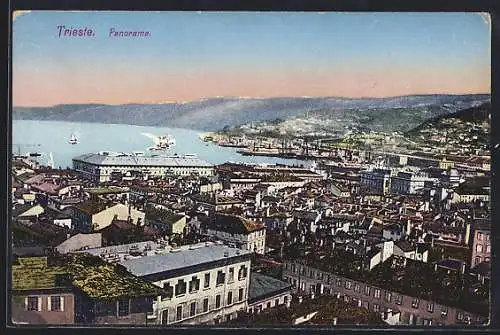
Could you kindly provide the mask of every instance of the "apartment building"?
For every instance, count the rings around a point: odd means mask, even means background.
[[[473,236],[472,247],[471,268],[483,262],[490,262],[491,258],[491,243],[490,239],[491,229],[489,220],[483,219],[476,219],[475,224]]]
[[[284,261],[283,272],[283,279],[291,283],[296,293],[323,295],[333,295],[347,302],[357,302],[358,306],[378,312],[400,312],[398,324],[431,326],[442,325],[473,324],[483,324],[487,318],[487,313],[477,313],[465,310],[459,307],[420,298],[414,295],[404,294],[386,287],[378,286],[360,279],[356,280],[342,275],[326,272],[314,267],[303,264],[297,260]]]
[[[265,225],[239,216],[217,213],[211,217],[207,224],[206,231],[207,235],[213,236],[229,244],[232,244],[238,248],[255,252],[259,254],[265,254],[266,236],[266,230]]]
[[[164,289],[166,293],[157,297],[153,304],[153,310],[148,317],[149,323],[164,324],[216,324],[228,321],[236,317],[239,311],[246,310],[250,279],[250,251],[242,250],[215,243],[207,242],[171,250],[167,253],[126,260],[121,262],[131,273],[151,282],[155,285]]]

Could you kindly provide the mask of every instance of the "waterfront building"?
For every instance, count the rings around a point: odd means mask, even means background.
[[[210,176],[214,175],[214,166],[196,157],[190,156],[136,156],[129,154],[105,152],[96,153],[86,154],[73,158],[73,168],[87,178],[97,182],[106,182],[111,180],[113,175],[124,175],[127,173],[138,173],[144,177],[166,177],[167,175],[186,176],[194,174],[202,176]]]
[[[230,320],[236,317],[239,311],[246,310],[247,306],[250,278],[250,262],[251,252],[208,242],[172,249],[166,253],[126,260],[121,262],[131,273],[149,281],[165,290],[165,294],[157,297],[153,305],[153,311],[149,314],[148,318],[151,323],[162,324],[216,324]]]

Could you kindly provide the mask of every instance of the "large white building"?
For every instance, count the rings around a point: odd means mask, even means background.
[[[151,323],[162,324],[215,324],[227,321],[236,317],[238,312],[247,309],[250,280],[250,262],[251,252],[234,248],[219,244],[209,242],[173,249],[166,253],[125,260],[120,263],[130,272],[152,282],[156,285],[165,289],[166,295],[157,297],[153,305],[153,311],[148,317]]]
[[[261,254],[265,254],[266,230],[265,225],[239,216],[220,213],[216,213],[209,221],[207,227],[207,234],[243,250],[247,250]]]
[[[148,156],[139,156],[131,154],[107,152],[86,154],[73,158],[73,169],[90,179],[99,182],[111,181],[113,175],[120,175],[125,176],[129,173],[141,173],[145,176],[151,176],[164,177],[167,175],[187,176],[193,174],[197,174],[201,176],[210,176],[214,175],[214,166],[194,156],[162,156],[158,155]]]

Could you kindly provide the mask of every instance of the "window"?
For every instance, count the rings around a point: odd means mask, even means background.
[[[267,309],[271,308],[271,302],[267,302],[266,308],[269,308]]]
[[[168,322],[168,309],[166,309],[162,311],[162,313],[161,320],[162,324],[167,324]]]
[[[367,296],[371,295],[371,288],[369,286],[365,286],[365,295],[369,295]]]
[[[238,301],[243,301],[244,290],[245,289],[241,288],[240,287],[238,297]]]
[[[206,273],[204,277],[204,288],[208,288],[210,285],[210,273]]]
[[[63,297],[59,296],[51,296],[48,301],[49,303],[49,311],[63,311],[61,304]]]
[[[386,292],[385,296],[385,300],[390,303],[392,299],[392,295],[391,292]]]
[[[284,304],[287,304],[288,302],[288,296],[285,296],[283,300]]]
[[[291,264],[291,268],[293,273],[297,272],[296,271],[296,265],[295,264]]]
[[[288,270],[289,266],[289,264],[287,263],[285,263],[285,270]],[[295,272],[294,270],[293,272]]]
[[[29,311],[39,311],[38,300],[40,299],[37,297],[29,297],[27,298],[26,309]]]
[[[195,276],[193,276],[192,279],[189,284],[189,292],[195,292],[199,290],[200,282],[200,280]]]
[[[238,279],[241,280],[247,277],[247,274],[248,270],[246,266],[244,265],[242,265],[239,270],[238,273]]]
[[[426,326],[431,326],[432,324],[432,320],[428,319],[423,319],[423,325]]]
[[[196,313],[196,302],[192,302],[190,306],[190,316],[194,316]]]
[[[339,287],[343,286],[342,285],[342,279],[341,278],[337,278],[336,281],[336,285]]]
[[[401,305],[402,305],[403,297],[402,295],[397,295],[396,298],[396,304]]]
[[[216,308],[220,308],[221,304],[221,297],[222,296],[218,295],[216,297]]]
[[[360,291],[360,284],[356,283],[354,287],[354,291],[359,293]]]
[[[234,269],[232,266],[230,269],[229,267],[229,272],[228,281],[229,283],[234,281]]]
[[[476,256],[475,259],[475,264],[477,264],[481,263],[481,257],[480,256]]]
[[[314,271],[312,270],[309,271],[309,276],[310,278],[314,278]]]
[[[207,312],[209,308],[209,299],[207,298],[206,297],[203,301],[203,312]]]
[[[232,292],[230,291],[228,292],[227,303],[228,305],[232,304]]]
[[[369,302],[368,301],[364,301],[363,303],[363,307],[366,309],[369,309]]]
[[[482,253],[483,249],[481,244],[477,244],[476,248],[476,252],[481,253]]]
[[[229,322],[231,319],[231,315],[230,314],[226,316],[226,322]]]
[[[428,302],[427,307],[428,312],[432,313],[434,310],[434,305],[433,303],[429,303]]]
[[[332,283],[330,282],[331,278],[330,275],[327,275],[327,283]]]
[[[218,271],[216,281],[216,285],[220,285],[224,284],[225,280],[225,273],[224,275],[223,271]]]
[[[412,307],[414,308],[418,308],[419,304],[419,299],[417,298],[413,298],[412,303]]]
[[[374,304],[373,307],[373,311],[375,312],[379,312],[380,310],[380,306],[378,304]]]
[[[275,300],[275,306],[278,306],[279,304],[279,298]]]
[[[178,282],[176,286],[175,287],[175,295],[177,296],[182,295],[186,293],[187,285],[184,280],[178,280]]]
[[[119,301],[118,302],[118,316],[126,316],[130,314],[130,301],[128,300],[121,300]]]
[[[490,262],[490,257],[486,257],[484,258],[484,262],[490,263],[488,262]]]
[[[446,306],[442,306],[441,309],[441,317],[443,318],[447,317],[448,313],[448,307]]]
[[[486,247],[486,253],[490,253],[491,251],[491,246],[488,244]]]
[[[481,241],[482,239],[483,234],[480,232],[478,232],[477,235],[477,239]]]
[[[177,306],[176,313],[176,320],[178,321],[182,320],[182,305],[178,305],[180,306]]]
[[[457,320],[462,321],[464,317],[463,313],[461,312],[457,312],[456,316]]]
[[[376,298],[380,298],[381,294],[381,293],[380,289],[375,289],[374,296]]]
[[[348,280],[346,280],[345,283],[345,288],[350,290],[352,286],[352,282]]]

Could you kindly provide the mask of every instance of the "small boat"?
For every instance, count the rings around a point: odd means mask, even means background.
[[[33,152],[29,153],[29,156],[32,157],[37,157],[41,156],[41,153],[36,152]]]
[[[73,134],[71,134],[71,136],[68,142],[73,145],[77,144],[78,142],[78,141],[75,135]]]

